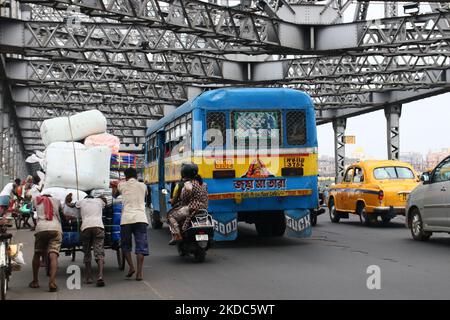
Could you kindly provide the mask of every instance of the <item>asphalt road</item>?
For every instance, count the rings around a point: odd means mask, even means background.
[[[413,241],[408,230],[403,225],[403,218],[397,218],[385,227],[380,226],[368,227],[360,225],[357,216],[334,225],[330,222],[328,214],[319,217],[318,225],[313,230],[313,237],[308,239],[276,238],[259,238],[253,225],[239,224],[239,239],[234,242],[220,243],[210,250],[204,263],[199,264],[188,258],[178,256],[175,247],[166,245],[169,239],[167,226],[162,230],[149,230],[151,254],[145,261],[145,281],[125,280],[125,273],[118,270],[115,254],[113,250],[107,250],[107,264],[105,274],[106,287],[102,288],[82,284],[81,290],[66,288],[67,267],[72,264],[82,265],[82,254],[79,253],[75,262],[71,262],[70,257],[61,256],[58,277],[59,293],[47,293],[47,279],[42,270],[39,290],[26,287],[31,280],[31,261],[33,241],[32,231],[19,230],[14,239],[25,244],[25,257],[27,265],[19,272],[15,272],[8,293],[8,299],[450,299],[450,237],[446,234],[435,234],[428,243]],[[381,273],[381,289],[368,290],[366,283],[368,278],[367,267],[371,265],[379,265]]]

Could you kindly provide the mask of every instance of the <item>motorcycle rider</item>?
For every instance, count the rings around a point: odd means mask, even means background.
[[[181,232],[188,228],[190,222],[192,217],[197,211],[202,209],[207,210],[208,206],[208,199],[207,186],[206,184],[198,173],[198,166],[193,163],[183,163],[181,167],[181,175],[183,183],[179,198],[180,205],[174,208],[169,212],[168,217],[171,233],[172,231],[172,239],[168,244],[173,245],[182,240]],[[181,230],[179,226],[183,223]]]
[[[175,183],[173,183],[172,188],[173,191],[171,196],[170,203],[172,206],[172,208],[175,208],[180,206],[180,201],[181,191],[184,186],[185,179],[181,179],[181,180]]]

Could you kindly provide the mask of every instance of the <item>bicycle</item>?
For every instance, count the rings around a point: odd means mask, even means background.
[[[5,224],[0,224],[0,299],[5,301],[6,297],[6,292],[8,289],[9,278],[10,278],[12,271],[11,258],[9,254],[9,241],[12,237],[13,234],[7,233],[7,228],[12,226],[12,224],[7,223]]]

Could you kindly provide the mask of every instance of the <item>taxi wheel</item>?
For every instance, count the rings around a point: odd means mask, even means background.
[[[417,208],[414,208],[411,214],[411,233],[414,240],[423,241],[427,241],[431,237],[431,233],[423,230],[423,222],[421,217],[420,212]]]
[[[334,204],[334,200],[332,199],[331,198],[329,206],[329,210],[330,220],[334,223],[338,223],[340,219],[340,217],[336,210],[336,208]]]
[[[389,224],[389,222],[393,219],[389,217],[383,217],[382,215],[381,220],[382,218],[382,224],[385,225]]]
[[[358,206],[358,210],[357,210],[360,220],[361,224],[365,225],[366,226],[370,226],[374,220],[371,216],[367,214],[365,207],[362,203],[361,205]]]

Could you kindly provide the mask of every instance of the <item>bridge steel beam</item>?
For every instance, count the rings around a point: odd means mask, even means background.
[[[26,151],[16,115],[15,112],[11,91],[11,87],[7,80],[5,69],[6,60],[3,54],[0,54],[0,112],[2,124],[1,136],[2,144],[2,152],[0,160],[1,164],[2,185],[5,179],[10,179],[16,174],[26,175],[29,169],[26,165],[24,160],[26,156]]]
[[[413,16],[391,17],[381,19],[340,24],[328,25],[311,25],[311,23],[300,24],[236,9],[195,0],[186,1],[178,0],[153,0],[136,2],[131,0],[94,0],[90,1],[68,0],[43,1],[39,0],[26,0],[22,2],[34,3],[54,7],[60,10],[66,10],[70,6],[80,7],[82,13],[91,16],[100,16],[128,23],[189,34],[199,35],[203,38],[210,38],[219,39],[225,43],[236,43],[246,46],[255,46],[271,50],[283,50],[287,53],[294,51],[301,53],[322,51],[357,50],[388,46],[396,47],[416,43],[431,43],[441,37],[449,37],[448,31],[440,27],[449,25],[450,12],[440,12]]]
[[[402,107],[401,104],[396,104],[385,108],[385,114],[387,122],[387,151],[388,159],[393,160],[399,160],[400,148],[400,121],[401,111]]]
[[[133,97],[133,104],[142,102],[142,96],[146,97],[144,102],[153,104],[168,102],[179,105],[187,99],[195,96],[202,92],[201,87],[187,87],[168,84],[160,88],[150,83],[149,79],[143,77],[141,82],[137,74],[132,82],[129,74],[123,77],[113,76],[114,70],[109,68],[99,69],[94,81],[88,82],[88,77],[95,75],[95,68],[91,66],[87,67],[71,63],[52,62],[48,61],[48,65],[43,61],[19,61],[13,60],[7,69],[10,79],[19,84],[26,84],[28,88],[17,88],[21,93],[18,102],[22,101],[24,95],[34,103],[44,104],[70,102],[80,102],[90,104],[103,97],[117,97],[112,100],[108,98],[105,103],[109,104],[111,101],[123,103],[124,99],[118,100],[117,96],[125,97],[126,103]],[[409,66],[415,65],[417,70],[407,70],[406,66],[401,66],[394,68],[392,63],[385,63],[390,68],[380,68],[380,74],[371,74],[377,71],[361,71],[364,67],[348,69],[348,76],[344,76],[344,72],[329,71],[324,67],[320,68],[321,64],[303,69],[292,74],[285,80],[270,80],[282,77],[281,63],[276,62],[263,64],[253,77],[261,80],[258,76],[264,77],[273,86],[288,84],[292,87],[307,91],[321,108],[327,108],[326,101],[331,101],[334,96],[339,96],[341,100],[353,100],[353,106],[356,97],[363,105],[366,96],[373,93],[403,89],[408,90],[426,88],[436,88],[446,86],[450,77],[448,69],[450,65],[450,59],[443,58],[431,64],[426,66],[427,60],[414,60]],[[341,70],[345,68],[337,64],[334,68]],[[253,85],[268,85],[258,82]],[[318,70],[322,71],[322,79]],[[296,79],[304,79],[300,81],[292,81]]]
[[[334,139],[335,143],[335,183],[341,182],[344,174],[345,166],[345,144],[344,140],[346,125],[346,118],[338,118],[333,120]]]
[[[206,54],[204,46],[200,46],[202,56],[192,56],[186,46],[180,46],[180,53],[162,40],[161,36],[157,37],[160,41],[152,40],[162,47],[156,49],[149,60],[147,52],[139,50],[147,40],[135,40],[136,36],[142,36],[142,32],[126,30],[121,32],[115,30],[111,36],[107,30],[95,23],[81,33],[81,40],[67,27],[66,22],[33,22],[0,18],[0,32],[3,50],[24,53],[28,50],[39,51],[43,54],[49,51],[66,50],[76,57],[76,53],[105,52],[110,61],[120,57],[117,61],[136,61],[142,68],[142,63],[147,60],[146,64],[156,72],[189,73],[197,77],[205,76],[240,81],[242,75],[232,78],[239,64],[235,61],[228,61],[228,55]],[[347,52],[351,57],[360,54],[365,56],[370,54],[365,50],[371,50],[373,54],[380,50],[379,55],[408,53],[412,50],[417,54],[427,54],[427,50],[422,47],[438,43],[447,46],[450,39],[449,28],[442,27],[443,24],[450,25],[450,13],[441,13],[414,17],[405,17],[330,26],[321,26],[326,29],[335,28],[334,32],[321,30],[318,34],[325,34],[327,39],[313,46],[308,54],[315,55],[320,54],[320,46],[329,46],[334,41],[336,47],[332,50],[335,54],[334,60]],[[357,30],[361,29],[365,35],[350,48],[346,48],[344,38],[348,36],[347,28],[354,25]],[[98,38],[94,42],[92,38],[96,28],[100,29]],[[286,51],[274,50],[272,54],[286,55]],[[252,55],[262,55],[265,51],[254,51]],[[315,57],[306,57],[305,61],[312,61]],[[230,67],[234,72],[224,74]],[[121,24],[111,24],[119,29]],[[232,54],[232,50],[225,51]],[[64,31],[59,33],[58,28]],[[313,38],[317,39],[318,35]]]
[[[346,101],[335,100],[336,107],[323,110],[319,108],[316,108],[316,123],[319,125],[331,122],[335,119],[340,118],[346,118],[353,117],[379,110],[382,110],[387,107],[394,105],[399,105],[446,93],[450,91],[450,85],[441,88],[413,90],[405,91],[401,90],[383,93],[375,93],[370,96],[363,106],[349,106],[345,105]]]

